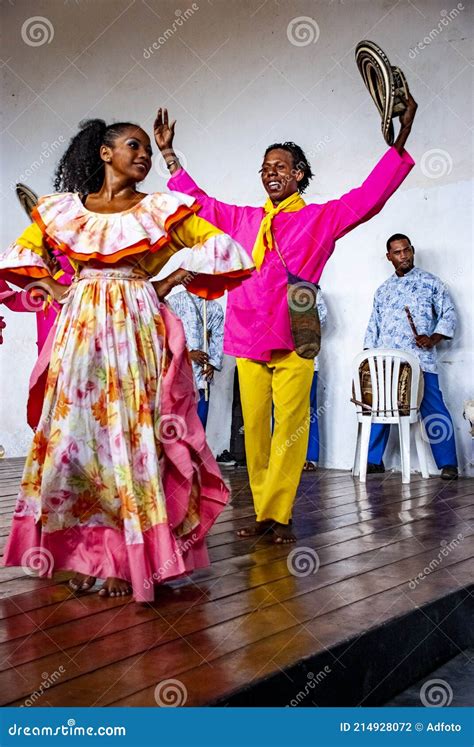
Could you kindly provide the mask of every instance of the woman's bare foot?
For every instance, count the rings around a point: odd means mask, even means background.
[[[296,542],[296,538],[292,530],[291,524],[287,525],[282,524],[275,522],[273,525],[273,543],[278,544],[288,544]]]
[[[80,573],[76,573],[68,582],[68,585],[71,590],[76,593],[81,592],[85,592],[91,589],[94,585],[96,581],[96,577],[95,577]]]
[[[237,536],[243,538],[261,535],[263,535],[271,531],[273,523],[273,521],[269,520],[259,522],[257,521],[251,526],[244,527],[237,531]]]
[[[108,577],[99,591],[99,595],[105,597],[107,596],[112,597],[117,597],[130,595],[132,592],[132,588],[129,582],[124,580],[112,577]]]

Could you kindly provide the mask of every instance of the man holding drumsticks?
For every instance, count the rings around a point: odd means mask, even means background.
[[[436,464],[441,471],[441,478],[447,480],[457,479],[458,473],[453,421],[444,403],[438,380],[436,347],[442,341],[454,337],[457,318],[453,302],[446,287],[438,277],[414,266],[414,248],[406,235],[397,232],[387,240],[387,259],[395,267],[395,273],[380,286],[375,293],[373,307],[364,342],[364,348],[394,348],[406,350],[417,356],[424,376],[424,395],[420,406],[420,410]],[[368,473],[385,472],[382,459],[389,437],[389,425],[372,424],[368,460]]]

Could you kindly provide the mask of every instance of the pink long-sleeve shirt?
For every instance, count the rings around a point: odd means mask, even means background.
[[[305,280],[317,283],[338,239],[360,224],[377,214],[403,181],[414,165],[414,161],[405,150],[401,155],[392,147],[383,156],[361,186],[350,191],[338,199],[322,204],[310,204],[296,212],[282,212],[273,217],[272,228],[274,238],[290,272]],[[287,301],[287,273],[276,251],[267,251],[261,269],[239,287],[229,293],[225,324],[224,353],[260,361],[269,361],[273,350],[294,350]],[[168,188],[194,196],[201,206],[200,215],[231,236],[243,246],[250,256],[264,213],[263,207],[243,207],[224,203],[208,196],[182,167],[168,181]]]

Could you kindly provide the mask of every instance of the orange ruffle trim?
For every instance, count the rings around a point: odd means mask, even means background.
[[[197,204],[190,206],[180,205],[176,212],[165,220],[165,227],[166,234],[159,239],[155,244],[151,245],[149,240],[141,241],[108,255],[104,255],[99,252],[93,252],[85,254],[76,252],[67,245],[52,238],[47,232],[47,226],[43,221],[36,206],[32,211],[31,216],[42,232],[46,240],[51,247],[59,250],[67,256],[79,261],[84,261],[95,259],[105,264],[114,264],[127,257],[149,251],[153,254],[171,242],[170,232],[173,228],[194,213],[198,212],[201,207]]]

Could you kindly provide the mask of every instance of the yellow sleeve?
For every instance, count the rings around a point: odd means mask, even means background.
[[[222,231],[204,219],[194,214],[173,228],[171,233],[173,241],[173,245],[176,246],[175,251],[187,247],[192,247],[198,244],[204,244],[209,238],[223,233]]]
[[[44,245],[43,236],[41,230],[37,224],[33,223],[25,229],[25,230],[18,239],[16,243],[32,251],[43,258],[49,264],[50,258]],[[53,274],[53,278],[57,280],[65,274],[63,270],[59,267],[57,271]],[[69,261],[72,267],[77,266],[71,259]]]
[[[43,244],[43,235],[39,227],[36,223],[33,223],[27,227],[16,241],[16,244],[20,245],[43,257],[45,254],[45,250]]]
[[[51,277],[52,273],[48,253],[43,243],[43,236],[39,227],[35,224],[31,224],[23,232],[0,256],[0,278],[25,288],[32,280]]]
[[[169,243],[157,252],[147,254],[139,263],[142,268],[152,276],[157,275],[173,254],[182,249],[205,244],[206,241],[212,237],[224,233],[204,219],[201,218],[195,214],[191,214],[169,231],[170,239]]]

